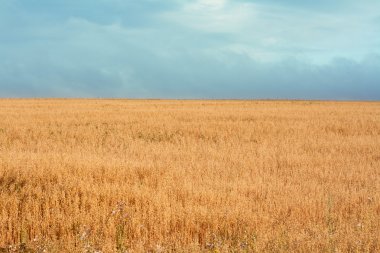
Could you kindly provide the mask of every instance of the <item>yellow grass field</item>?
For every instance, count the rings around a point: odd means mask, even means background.
[[[380,252],[380,102],[262,101],[101,100],[29,99],[1,99],[0,104],[0,242],[1,252],[332,252]]]

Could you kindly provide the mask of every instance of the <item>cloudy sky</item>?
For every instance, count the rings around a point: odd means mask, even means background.
[[[0,97],[115,97],[138,98],[245,98],[346,99],[380,99],[380,0],[374,0],[211,0],[0,0]]]

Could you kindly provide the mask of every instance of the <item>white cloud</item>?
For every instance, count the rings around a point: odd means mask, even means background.
[[[191,11],[206,11],[204,10],[211,11],[217,11],[221,10],[225,7],[226,3],[226,0],[198,0],[194,2],[190,2],[186,4],[185,3],[184,10]]]
[[[224,0],[198,0],[194,2],[187,2],[178,10],[173,10],[169,12],[165,12],[160,15],[160,17],[171,22],[190,28],[204,32],[215,33],[230,33],[234,34],[238,32],[241,32],[245,25],[254,15],[254,10],[251,4],[242,3],[238,4],[232,4]],[[245,8],[249,5],[251,8]]]

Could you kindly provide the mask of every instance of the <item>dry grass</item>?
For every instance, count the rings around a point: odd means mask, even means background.
[[[0,247],[26,248],[48,252],[147,252],[200,252],[380,252],[380,103],[284,101],[156,101],[126,100],[0,100]]]

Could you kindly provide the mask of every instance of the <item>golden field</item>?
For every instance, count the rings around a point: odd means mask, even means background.
[[[0,242],[1,252],[255,252],[380,252],[380,102],[264,101],[97,100],[33,99],[1,99],[0,104]]]

